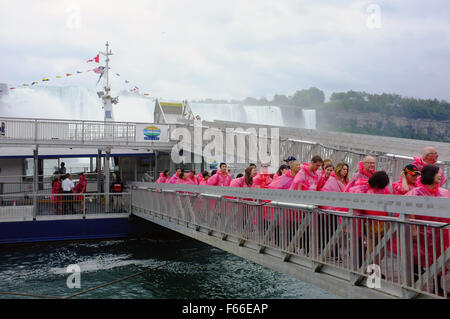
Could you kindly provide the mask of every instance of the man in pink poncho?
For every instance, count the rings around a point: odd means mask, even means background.
[[[165,169],[164,171],[160,173],[160,177],[154,182],[156,183],[168,183],[170,178],[169,173],[170,173],[168,169]]]
[[[347,184],[345,189],[344,192],[348,192],[350,188],[354,186],[356,182],[360,179],[369,179],[372,175],[374,172],[376,167],[376,163],[375,159],[371,156],[366,156],[358,165],[358,173],[354,174],[351,179],[349,183]]]
[[[310,163],[303,163],[299,172],[295,177],[289,189],[292,190],[313,191],[317,191],[317,187],[319,180],[319,176],[317,170],[322,166],[323,162],[322,158],[317,155],[312,158]]]
[[[423,167],[427,165],[435,165],[437,161],[439,156],[434,147],[426,147],[422,149],[421,153],[421,157],[415,156],[414,158],[414,162],[410,164],[416,165],[415,166],[421,171]],[[441,177],[441,182],[440,186],[444,185],[446,179],[444,173],[442,169],[440,169]],[[420,177],[419,180],[420,182]]]
[[[414,188],[418,186],[418,177],[420,176],[420,172],[416,166],[412,164],[408,164],[403,170],[400,176],[400,180],[392,184],[393,194],[396,195],[404,195],[408,192]]]
[[[296,161],[295,161],[291,163],[291,169],[287,171],[282,175],[278,178],[273,180],[271,184],[269,184],[268,188],[271,189],[289,189],[295,177],[298,173],[300,169],[300,162]]]
[[[214,186],[226,186],[226,187],[230,186],[232,179],[231,175],[227,173],[227,164],[225,163],[221,163],[219,167],[221,167],[220,168],[215,175],[208,179],[207,185]]]

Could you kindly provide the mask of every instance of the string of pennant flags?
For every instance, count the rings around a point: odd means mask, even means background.
[[[94,68],[83,71],[78,70],[72,73],[65,73],[65,75],[56,75],[55,78],[57,79],[61,79],[85,73],[92,72],[99,75],[96,85],[98,84],[104,73],[107,68],[103,66],[99,66]],[[45,83],[51,81],[51,77],[45,77],[40,81],[34,81],[30,83],[25,83],[20,86],[13,86],[9,87],[9,90],[14,90],[21,87],[30,87],[39,84],[39,82]],[[134,93],[148,97],[151,94],[147,93],[141,94],[138,86],[134,85],[129,91]],[[100,56],[98,53],[94,58],[87,60],[86,64],[87,63],[95,62],[96,63],[100,63]],[[120,73],[113,73],[117,78],[121,78]],[[123,80],[126,85],[132,83],[128,80]],[[0,93],[4,91],[0,88]]]

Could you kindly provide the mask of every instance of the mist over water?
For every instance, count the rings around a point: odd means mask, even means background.
[[[17,88],[7,94],[0,96],[0,116],[59,119],[88,120],[103,121],[104,113],[102,107],[102,103],[95,90],[77,86],[37,86],[33,87]],[[235,104],[212,104],[191,102],[190,105],[194,115],[200,115],[201,119],[207,121],[222,120],[243,123],[250,123],[279,126],[289,126],[315,129],[316,121],[315,110],[303,110],[299,108],[284,108],[276,106],[258,106]],[[151,98],[135,95],[119,95],[119,103],[113,106],[114,120],[117,121],[153,123],[155,102]],[[117,96],[117,93],[112,93],[112,96]]]

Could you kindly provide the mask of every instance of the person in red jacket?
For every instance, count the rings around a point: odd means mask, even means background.
[[[231,175],[227,173],[227,164],[225,163],[221,163],[219,167],[220,168],[215,175],[208,179],[207,185],[214,186],[223,186],[227,187],[230,186],[232,179]]]

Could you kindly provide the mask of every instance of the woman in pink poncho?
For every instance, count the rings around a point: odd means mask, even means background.
[[[276,181],[277,180],[284,174],[289,170],[289,166],[285,164],[281,164],[277,172],[273,175],[272,182]]]
[[[444,251],[449,248],[449,233],[448,229],[441,229],[433,227],[415,226],[413,228],[413,252],[415,268],[418,270],[418,260],[420,255],[420,263],[421,267],[430,266],[435,262],[433,256],[433,246],[435,247],[436,261]],[[421,172],[421,180],[418,186],[407,193],[406,196],[418,196],[441,197],[450,197],[450,192],[438,186],[441,184],[442,178],[439,167],[432,165],[426,165]],[[450,223],[450,218],[446,218],[416,215],[410,217],[417,220],[431,221],[445,223]],[[442,289],[440,285],[441,281],[439,277],[437,290]],[[443,233],[443,250],[441,244],[441,230]],[[420,249],[418,249],[418,241],[417,237],[419,237],[420,245]],[[425,245],[425,237],[427,241],[427,248]],[[428,253],[426,255],[426,248]]]
[[[168,183],[170,178],[169,173],[170,173],[168,169],[165,169],[161,174],[160,172],[160,177],[154,182],[156,183]]]
[[[188,180],[187,184],[199,185],[198,184],[198,182],[197,177],[195,173],[195,170],[193,169],[192,168],[187,176],[187,180]]]
[[[363,179],[358,180],[355,184],[349,191],[351,193],[378,194],[388,195],[392,194],[388,187],[389,181],[388,175],[383,171],[379,171],[373,173],[369,180]],[[366,252],[366,256],[371,253],[374,247],[378,242],[378,237],[383,238],[385,230],[388,230],[388,225],[383,222],[374,220],[361,218],[358,222],[358,232],[360,237],[364,236],[365,240],[368,244],[368,249]],[[388,216],[387,212],[367,210],[354,210],[361,215],[382,216]],[[384,251],[382,251],[377,259],[375,263],[379,264],[380,260],[384,257]],[[368,234],[366,232],[368,228]]]
[[[176,172],[170,179],[168,183],[173,184],[177,184],[180,177],[179,177],[182,172],[182,171],[179,167],[176,171]]]
[[[349,180],[348,175],[349,170],[349,166],[345,163],[339,163],[336,167],[335,172],[331,173],[330,176],[320,191],[331,192],[343,192]],[[330,210],[341,211],[348,212],[348,208],[331,207],[327,206],[322,206],[319,208]],[[340,217],[339,223],[341,223],[341,219]]]
[[[415,156],[414,158],[414,162],[410,164],[414,165],[420,170],[427,165],[434,165],[437,163],[438,157],[439,156],[435,148],[433,147],[426,147],[422,149],[421,153],[422,157],[419,157]],[[444,185],[446,179],[444,173],[442,169],[439,169],[441,174],[441,179],[440,186]],[[419,180],[420,182],[420,177]]]
[[[331,175],[334,171],[334,166],[330,163],[328,164],[326,164],[323,170],[317,186],[317,191],[321,191],[325,184],[329,179]]]
[[[230,183],[230,187],[253,187],[253,181],[254,177],[258,175],[256,168],[252,167],[248,167],[245,171],[245,172],[244,176],[235,179]]]
[[[401,174],[400,176],[400,180],[392,184],[393,194],[396,195],[404,195],[411,190],[418,186],[418,178],[420,175],[420,171],[415,165],[411,164],[409,164],[403,169]]]

